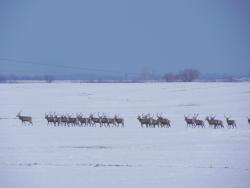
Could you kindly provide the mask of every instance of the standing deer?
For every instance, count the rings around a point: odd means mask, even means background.
[[[141,124],[141,128],[143,128],[143,125],[145,125],[147,129],[150,124],[150,118],[149,120],[148,116],[144,116],[142,113],[141,117],[139,114],[137,118],[138,120]]]
[[[228,117],[224,115],[225,119],[226,117],[226,123],[227,121],[228,128],[236,128],[236,124],[235,120],[229,119],[232,117],[230,116]]]
[[[212,122],[213,120],[214,128],[215,128],[219,127],[224,128],[223,121],[216,119],[215,120],[216,115],[215,115],[211,117]]]
[[[54,119],[52,115],[51,114],[50,112],[49,114],[45,114],[45,118],[47,121],[47,125],[54,123]]]
[[[78,121],[77,117],[73,117],[73,115],[72,115],[68,117],[68,125],[74,126],[78,125]]]
[[[61,124],[65,126],[68,125],[69,127],[68,122],[68,117],[66,115],[62,115],[60,118],[60,120]]]
[[[77,116],[76,116],[79,122],[79,123],[81,127],[84,123],[85,127],[86,127],[88,123],[88,118],[82,116],[84,115],[80,114],[77,114]]]
[[[199,114],[194,114],[193,118],[195,125],[195,126],[205,128],[205,125],[203,120],[201,120],[197,119]]]
[[[119,127],[120,123],[123,128],[124,126],[124,119],[119,117],[118,115],[115,115],[114,118],[118,127]]]
[[[211,119],[212,118],[207,116],[205,119],[208,123],[210,128],[214,127],[215,129],[214,123],[215,122]]]
[[[158,118],[156,119],[155,120],[154,116],[150,116],[149,114],[150,123],[150,127],[151,125],[154,129],[156,126],[159,128],[160,122]]]
[[[161,127],[165,127],[170,128],[171,127],[170,122],[170,120],[161,116],[157,115],[158,119],[159,122]]]
[[[184,120],[185,120],[187,125],[186,126],[186,127],[190,127],[190,126],[194,127],[195,125],[193,118],[189,118],[189,116],[184,115]]]
[[[95,125],[97,122],[100,126],[101,128],[101,123],[102,125],[101,120],[101,119],[93,116],[92,112],[89,117],[89,118],[91,122],[92,126],[96,126]]]
[[[111,123],[113,126],[112,127],[116,126],[116,123],[115,118],[107,118],[107,122],[109,124],[107,124],[109,128]]]
[[[100,121],[100,127],[105,126],[103,127],[108,127],[109,125],[107,116],[103,113],[103,114],[101,117],[98,112],[98,116]]]
[[[29,122],[29,124],[33,125],[32,121],[32,117],[28,116],[21,116],[21,112],[19,112],[16,117],[17,117],[22,121],[22,125],[23,123],[26,124],[24,123]]]

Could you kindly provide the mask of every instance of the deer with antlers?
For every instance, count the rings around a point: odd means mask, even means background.
[[[83,126],[84,123],[85,128],[87,126],[89,122],[88,120],[89,119],[85,117],[84,118],[82,114],[77,114],[77,116],[76,116],[78,120],[80,126]]]
[[[228,117],[224,115],[225,119],[226,117],[226,123],[227,121],[228,128],[236,128],[237,127],[236,124],[235,120],[229,119],[232,117],[230,116]]]
[[[143,114],[140,116],[139,114],[137,118],[138,120],[141,124],[141,127],[142,129],[144,124],[146,127],[147,129],[150,124],[150,120],[148,116]]]
[[[102,123],[101,122],[101,118],[97,117],[93,117],[95,116],[91,113],[89,116],[90,121],[93,127],[94,126],[97,124],[101,125],[100,126],[100,128]],[[99,112],[98,115],[99,117]]]
[[[156,119],[154,118],[154,114],[152,117],[149,113],[150,124],[150,128],[151,127],[155,128],[157,125],[158,129],[160,125],[160,122],[158,118]]]
[[[213,120],[214,128],[219,128],[217,127],[224,128],[223,121],[221,120],[215,119],[216,115],[212,116],[211,117],[212,122]]]
[[[171,127],[170,122],[171,124],[170,120],[161,116],[160,117],[157,113],[157,117],[161,127],[165,127],[170,128]]]
[[[187,125],[185,126],[188,127],[195,127],[195,123],[193,118],[189,118],[189,114],[188,116],[184,115],[184,120],[185,120]]]
[[[22,121],[22,125],[24,123],[25,125],[27,121],[29,124],[33,125],[32,118],[31,116],[23,116],[22,117],[21,112],[19,112],[16,117],[17,117]]]
[[[116,124],[119,128],[120,123],[123,128],[124,126],[124,119],[120,117],[117,115],[115,115],[114,118],[116,122]]]
[[[194,114],[193,118],[195,126],[203,128],[205,128],[205,125],[203,120],[198,119],[199,114]]]
[[[214,127],[215,129],[214,125],[214,121],[211,119],[211,115],[209,118],[208,115],[205,119],[208,123],[210,128]]]
[[[52,113],[46,114],[45,112],[45,118],[47,121],[47,125],[54,123],[54,119],[52,115],[50,114]]]

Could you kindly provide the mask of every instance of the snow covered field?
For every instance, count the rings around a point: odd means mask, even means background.
[[[0,120],[0,188],[16,187],[20,188],[41,187],[51,188],[86,187],[165,187],[187,187],[198,188],[215,187],[222,188],[226,187],[245,188],[250,188],[250,129],[246,117],[250,115],[250,83],[175,83],[101,84],[57,83],[51,84],[34,83],[30,84],[0,84],[0,118],[10,118]],[[125,128],[92,128],[70,127],[56,127],[48,126],[44,118],[45,112],[72,113],[82,112],[87,115],[91,112],[104,112],[109,115],[120,114],[125,120]],[[196,129],[186,128],[183,115],[199,113],[199,118],[204,119],[206,115],[214,114],[226,124],[223,114],[230,115],[236,120],[238,129],[211,129],[207,127],[203,129]],[[172,121],[172,129],[148,128],[142,129],[136,118],[139,113],[159,113],[161,112]],[[25,115],[31,115],[34,120],[34,126],[24,126],[17,119],[13,119],[20,110]]]

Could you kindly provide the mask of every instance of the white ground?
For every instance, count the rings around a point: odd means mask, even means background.
[[[21,109],[24,115],[31,115],[34,119],[34,126],[24,126],[16,119],[0,119],[0,188],[16,187],[20,188],[41,187],[51,188],[86,187],[165,187],[187,187],[198,188],[215,187],[222,188],[227,187],[250,188],[250,129],[246,117],[250,115],[250,83],[178,83],[114,84],[72,84],[68,83],[46,84],[0,84],[0,118],[13,118]],[[82,112],[86,114],[93,112],[105,112],[110,115],[118,113],[125,118],[125,128],[99,128],[57,127],[47,126],[44,118],[44,112],[73,113]],[[238,129],[222,129],[214,130],[209,128],[201,129],[195,129],[185,128],[183,114],[199,113],[203,120],[206,115],[214,114],[225,123],[224,114],[231,115],[237,122]],[[136,119],[137,115],[144,112],[157,113],[163,112],[172,122],[172,129],[142,129]]]

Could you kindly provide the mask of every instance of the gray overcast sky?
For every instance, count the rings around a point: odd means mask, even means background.
[[[246,0],[164,0],[160,1],[134,0],[127,1],[111,0],[43,0],[39,1],[31,0],[0,0],[0,58],[6,58],[50,64],[55,64],[114,70],[125,72],[141,72],[144,66],[160,73],[171,71],[176,72],[185,68],[196,68],[205,73],[215,73],[241,74],[250,71],[250,1]],[[0,73],[33,74],[37,73],[60,74],[80,73],[84,70],[15,63],[8,61],[0,60]]]

